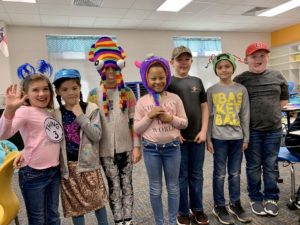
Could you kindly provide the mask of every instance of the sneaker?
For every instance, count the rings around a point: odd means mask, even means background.
[[[296,199],[295,205],[299,210],[300,208],[300,198],[298,196]]]
[[[177,215],[176,219],[177,217],[177,224],[180,225],[190,225],[191,223],[190,217],[189,216],[185,216],[178,214]]]
[[[206,214],[202,211],[193,211],[192,209],[192,218],[193,222],[195,222],[197,224],[201,225],[205,225],[209,224],[209,220]]]
[[[124,225],[134,225],[135,224],[133,220],[128,220],[130,221],[124,221]]]
[[[225,206],[217,206],[213,208],[213,213],[217,218],[220,223],[225,224],[234,224],[234,220],[233,219],[228,212]]]
[[[265,202],[264,211],[268,214],[273,216],[277,216],[278,214],[279,209],[278,208],[277,201],[273,200],[266,200]]]
[[[250,203],[252,211],[254,214],[262,216],[267,215],[266,211],[264,209],[263,205],[261,201],[251,201]]]
[[[239,201],[235,203],[230,203],[229,207],[228,208],[229,213],[230,213],[236,216],[239,221],[244,223],[248,223],[251,222],[251,219],[250,219],[241,205],[240,201]]]

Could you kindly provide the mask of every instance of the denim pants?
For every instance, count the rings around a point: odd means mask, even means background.
[[[181,155],[180,150],[180,145],[179,140],[175,140],[171,142],[164,144],[156,144],[143,139],[142,143],[144,152],[144,160],[148,176],[149,184],[150,200],[154,215],[155,219],[156,225],[163,225],[164,223],[163,217],[162,190],[162,169],[164,172],[165,180],[167,188],[168,198],[168,205],[169,225],[176,225],[176,215],[178,210],[179,204],[179,175]]]
[[[98,225],[108,225],[108,223],[106,209],[107,208],[103,207],[95,211],[95,214],[97,219]],[[73,224],[76,225],[85,225],[85,222],[84,215],[82,215],[80,216],[72,217]]]
[[[228,182],[229,194],[230,202],[235,203],[240,200],[240,181],[241,165],[243,154],[242,147],[243,143],[243,139],[237,140],[226,140],[212,139],[214,150],[214,160],[213,183],[213,188],[214,206],[225,206],[224,189],[224,184],[226,173],[226,166],[228,173]]]
[[[246,169],[248,185],[248,194],[251,201],[262,201],[263,199],[278,200],[279,198],[279,189],[277,185],[277,181],[279,174],[277,163],[278,152],[280,148],[281,136],[282,134],[281,129],[278,129],[274,131],[260,131],[250,130],[250,140],[248,148],[245,152],[246,160]],[[264,191],[263,195],[261,192],[261,176],[263,173]]]
[[[49,168],[40,170],[34,169],[28,166],[24,166],[19,171],[19,184],[24,200],[27,212],[28,220],[29,225],[60,225],[60,219],[58,210],[59,200],[60,171],[59,166]]]
[[[180,190],[180,194],[179,213],[186,216],[189,215],[189,211],[190,207],[193,211],[203,211],[202,196],[203,198],[203,166],[205,154],[205,143],[200,143],[194,142],[186,141],[180,145],[181,153],[181,159],[179,179]]]

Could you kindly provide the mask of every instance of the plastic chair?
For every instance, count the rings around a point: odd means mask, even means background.
[[[0,225],[6,225],[10,224],[14,219],[16,224],[17,225],[19,225],[19,222],[17,216],[20,207],[20,203],[18,198],[14,191],[13,191],[11,183],[13,174],[14,172],[13,163],[14,159],[21,153],[14,151],[8,154],[5,159],[3,164],[0,168],[0,221]]]
[[[295,204],[296,200],[295,181],[295,173],[294,164],[300,162],[300,158],[299,158],[291,153],[287,148],[288,147],[280,147],[279,153],[278,156],[278,161],[283,161],[281,162],[288,163],[283,166],[289,166],[290,164],[291,178],[291,194],[290,201],[287,205],[289,209],[293,210],[297,209],[296,205]]]

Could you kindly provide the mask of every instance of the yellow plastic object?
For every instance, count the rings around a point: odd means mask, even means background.
[[[14,172],[13,163],[14,160],[20,153],[16,151],[9,153],[5,158],[4,162],[0,168],[0,225],[7,225],[14,220],[17,216],[19,210],[20,204],[19,200],[12,188],[12,177]]]

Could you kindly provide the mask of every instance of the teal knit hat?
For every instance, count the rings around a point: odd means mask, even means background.
[[[236,60],[234,56],[228,53],[222,53],[218,55],[213,58],[212,62],[214,71],[217,76],[216,69],[216,67],[218,63],[222,60],[226,60],[230,62],[232,64],[233,68],[233,72],[235,71],[236,67]]]

